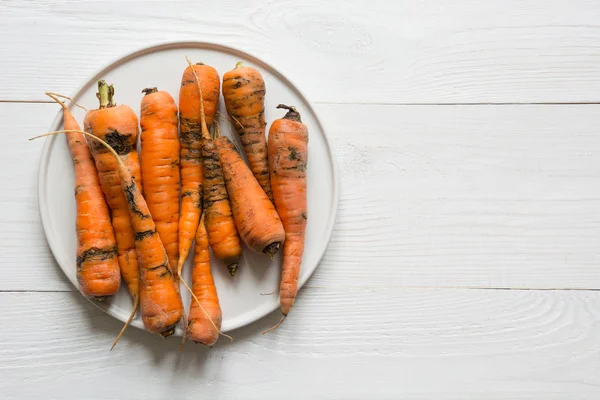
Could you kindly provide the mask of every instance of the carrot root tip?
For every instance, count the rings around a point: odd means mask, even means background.
[[[278,328],[283,322],[286,319],[287,315],[288,314],[283,314],[281,318],[277,324],[270,328],[262,332],[262,334],[265,334],[270,332]]]
[[[231,276],[232,277],[234,277],[238,269],[239,265],[240,264],[236,262],[227,266],[228,269]]]
[[[162,332],[158,333],[165,339],[173,335],[175,331],[176,327],[177,326],[174,326],[170,327],[166,330]]]
[[[274,255],[278,252],[281,246],[281,242],[274,242],[270,244],[263,250],[263,252],[271,257],[271,259],[274,259]]]

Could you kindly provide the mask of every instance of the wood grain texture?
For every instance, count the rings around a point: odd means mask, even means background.
[[[600,255],[597,244],[600,237],[600,137],[600,106],[377,106],[320,104],[317,109],[334,144],[341,178],[340,210],[334,234],[322,264],[307,285],[321,287],[385,287],[389,286],[527,288],[600,288]],[[5,104],[0,104],[0,120],[7,134],[3,148],[5,168],[0,169],[0,176],[7,185],[2,195],[0,218],[3,265],[10,267],[0,269],[0,290],[74,290],[65,280],[48,250],[37,211],[36,178],[42,142],[26,142],[27,138],[46,131],[59,107],[49,104]]]
[[[187,40],[208,40],[243,49],[272,64],[288,75],[313,100],[324,102],[399,103],[552,102],[600,102],[600,60],[598,54],[600,39],[600,3],[594,0],[538,0],[528,1],[462,0],[449,2],[442,0],[390,2],[386,0],[365,0],[341,3],[334,1],[242,1],[215,2],[177,1],[60,1],[38,0],[24,1],[0,1],[0,51],[3,57],[0,67],[0,100],[44,100],[42,89],[70,93],[91,74],[112,60],[137,49],[161,42]]]
[[[0,350],[3,360],[0,370],[0,389],[3,399],[25,399],[39,396],[41,387],[52,399],[73,398],[74,393],[87,399],[128,398],[158,399],[195,397],[264,399],[264,394],[293,399],[317,398],[490,399],[595,399],[600,395],[600,292],[562,291],[525,291],[402,289],[336,290],[312,288],[303,292],[288,320],[274,334],[260,335],[260,330],[269,326],[279,317],[274,315],[234,333],[235,342],[220,341],[215,348],[209,349],[188,343],[183,354],[178,353],[179,341],[162,339],[136,329],[130,329],[113,352],[107,351],[121,323],[106,315],[75,293],[0,293]]]

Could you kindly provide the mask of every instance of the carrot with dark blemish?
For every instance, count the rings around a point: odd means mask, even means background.
[[[141,171],[144,178],[143,194],[155,222],[157,231],[166,250],[172,271],[176,271],[179,255],[178,233],[179,215],[180,175],[178,125],[177,106],[169,93],[152,88],[148,88],[141,91],[145,94],[141,102],[140,123],[142,129],[141,136]]]
[[[307,218],[307,191],[306,170],[308,155],[308,131],[306,126],[302,123],[300,113],[293,107],[289,107],[281,104],[277,107],[289,110],[284,117],[273,122],[269,130],[268,145],[271,180],[275,204],[285,230],[285,241],[283,245],[283,259],[280,289],[280,301],[282,317],[279,323],[265,333],[279,326],[290,312],[295,300],[298,290],[298,280],[304,247]]]
[[[98,177],[95,164],[84,136],[80,133],[72,132],[67,134],[67,140],[74,166],[75,174],[75,196],[77,209],[76,220],[76,229],[78,242],[76,266],[76,273],[81,292],[85,296],[101,300],[116,293],[119,288],[121,280],[117,255],[116,241],[111,223],[109,210],[104,198]],[[81,130],[79,125],[67,106],[57,98],[54,93],[45,93],[62,107],[64,126],[66,130]]]
[[[241,238],[251,250],[257,253],[273,256],[279,249],[285,238],[285,233],[280,219],[272,203],[238,152],[234,144],[225,136],[214,139],[217,147],[233,215],[235,223]]]
[[[203,128],[208,132],[206,127],[211,124],[216,111],[220,92],[219,84],[220,80],[218,73],[213,67],[199,63],[192,66],[188,59],[189,66],[185,69],[182,77],[179,98],[180,137],[181,155],[180,159],[181,169],[181,202],[179,222],[179,251],[178,270],[180,271],[189,253],[198,226],[202,205],[202,194],[203,172],[201,155],[202,147],[201,141]],[[202,83],[202,91],[199,90],[199,83],[200,79]]]
[[[139,279],[140,271],[136,252],[134,228],[129,213],[126,199],[121,182],[119,171],[120,162],[125,164],[137,183],[141,182],[139,160],[136,148],[138,131],[138,119],[133,110],[125,105],[116,105],[113,100],[114,90],[112,85],[108,86],[104,80],[99,80],[98,89],[99,109],[87,111],[84,123],[85,131],[110,144],[111,150],[96,141],[89,142],[96,165],[100,182],[107,202],[111,212],[112,223],[116,239],[119,264],[122,276],[133,299],[133,305],[132,312],[123,329],[125,330],[133,318],[139,306]],[[118,160],[112,155],[112,148],[119,156]]]
[[[202,137],[202,155],[204,168],[203,201],[205,209],[206,227],[209,242],[215,256],[225,262],[231,276],[236,274],[242,250],[239,235],[234,221],[221,166],[217,148],[212,138]],[[220,137],[218,121],[214,121],[214,132],[216,137]]]
[[[72,130],[68,131],[62,130],[39,136],[40,137],[66,132],[78,132],[93,138],[105,148],[117,162],[117,171],[120,177],[121,189],[125,194],[128,210],[135,235],[135,245],[140,267],[140,306],[143,322],[148,331],[159,334],[165,338],[172,335],[183,314],[183,304],[177,287],[178,283],[170,268],[167,255],[159,236],[147,205],[132,175],[121,159],[118,153],[106,142],[87,132]]]
[[[266,90],[264,80],[260,72],[253,68],[244,66],[242,62],[238,62],[233,70],[226,72],[223,77],[222,89],[226,107],[228,113],[234,121],[234,126],[240,138],[252,172],[271,201],[273,200],[272,191],[269,176],[267,146],[265,135],[265,129],[266,125],[264,113],[264,101]]]

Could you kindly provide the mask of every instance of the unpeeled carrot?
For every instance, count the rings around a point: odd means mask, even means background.
[[[211,271],[211,267],[208,238],[203,213],[199,224],[195,238],[195,242],[194,265],[192,273],[192,291],[195,297],[190,306],[187,329],[189,337],[192,341],[210,346],[214,345],[218,338],[222,320],[222,315],[215,284]]]
[[[67,139],[75,170],[75,194],[77,210],[76,219],[76,229],[78,242],[76,267],[77,278],[82,294],[102,301],[108,296],[115,294],[119,288],[121,279],[118,265],[116,242],[110,218],[109,210],[104,198],[98,177],[95,164],[84,136],[77,132],[67,133]],[[63,113],[64,128],[68,130],[81,130],[79,125],[67,106],[53,94],[46,93],[62,107]]]
[[[280,219],[272,203],[238,152],[234,144],[227,137],[223,136],[215,139],[226,185],[236,226],[242,239],[251,250],[259,254],[264,253],[272,257],[279,249],[285,238],[285,233]]]
[[[189,253],[199,221],[202,205],[202,192],[203,174],[201,154],[202,120],[201,106],[204,108],[205,126],[210,125],[216,111],[220,92],[219,84],[220,80],[218,72],[212,67],[200,63],[193,65],[189,65],[184,71],[182,78],[179,99],[181,162],[181,203],[179,225],[179,250],[178,271],[181,269]],[[198,88],[200,80],[202,84],[202,92]],[[199,98],[202,93],[202,102]]]
[[[138,130],[138,121],[134,111],[126,105],[116,105],[113,100],[114,88],[101,79],[98,83],[98,91],[97,95],[100,104],[98,109],[87,111],[84,122],[85,131],[110,144],[110,150],[98,142],[89,142],[96,165],[100,182],[107,202],[111,211],[112,223],[116,239],[119,264],[122,276],[133,299],[133,306],[131,315],[123,328],[123,332],[134,317],[139,305],[140,299],[139,278],[140,272],[136,250],[135,235],[119,173],[119,166],[121,162],[125,164],[136,182],[141,182],[138,154],[136,149]],[[112,148],[119,155],[118,159],[112,156]]]
[[[177,107],[169,92],[159,91],[155,88],[143,89],[144,96],[141,103],[140,124],[142,129],[141,136],[141,171],[144,178],[144,196],[156,225],[157,231],[167,252],[170,266],[172,271],[176,271],[179,255],[178,232],[179,214],[180,178],[179,148]]]
[[[209,242],[215,256],[225,262],[231,276],[236,275],[242,250],[239,235],[233,217],[221,166],[217,148],[212,138],[202,137],[202,153],[204,169],[203,200],[205,209],[206,227]],[[219,123],[215,120],[215,136],[219,138]]]
[[[238,62],[233,70],[226,72],[223,77],[222,91],[227,111],[234,121],[235,128],[239,136],[250,165],[251,170],[270,200],[273,200],[272,191],[269,176],[267,146],[265,135],[264,97],[266,92],[265,82],[259,71],[253,68],[244,66],[242,62]]]
[[[277,108],[283,108],[289,110],[283,118],[275,120],[270,127],[268,141],[269,157],[271,180],[275,204],[285,230],[285,241],[283,245],[283,259],[280,289],[280,303],[283,316],[280,322],[274,328],[278,326],[290,312],[295,300],[298,290],[298,280],[304,247],[307,218],[307,194],[306,170],[308,155],[308,129],[301,121],[301,116],[295,108],[280,104]]]

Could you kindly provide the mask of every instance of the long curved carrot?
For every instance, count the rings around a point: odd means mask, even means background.
[[[308,157],[308,129],[301,121],[301,116],[295,108],[279,104],[278,108],[283,108],[289,110],[283,118],[275,120],[270,127],[268,141],[270,172],[275,204],[285,230],[285,241],[283,245],[283,260],[280,290],[280,303],[283,316],[280,322],[272,329],[280,325],[290,312],[295,300],[298,289],[298,280],[304,247],[307,218],[307,192],[306,169]]]
[[[140,124],[142,129],[141,136],[141,171],[144,178],[143,194],[156,225],[157,231],[167,252],[170,266],[172,271],[176,271],[179,255],[178,232],[179,214],[180,178],[179,161],[178,114],[175,102],[169,93],[164,91],[159,91],[155,88],[143,89],[144,96],[141,103]]]
[[[194,267],[192,273],[192,290],[195,296],[196,301],[191,301],[187,328],[189,337],[192,341],[210,346],[214,345],[218,338],[222,320],[222,315],[215,284],[211,271],[210,257],[208,240],[204,217],[204,212],[202,214],[195,238]]]
[[[81,133],[73,132],[67,134],[67,139],[75,170],[75,195],[77,208],[76,229],[78,241],[77,256],[77,278],[82,294],[100,300],[114,294],[118,291],[121,280],[117,255],[116,241],[111,223],[109,211],[103,195],[93,158],[85,138]],[[79,125],[67,106],[57,98],[54,93],[45,93],[62,107],[65,130],[81,130]]]
[[[218,73],[214,68],[200,63],[193,65],[189,65],[184,71],[182,78],[179,99],[181,162],[181,180],[182,186],[179,225],[179,250],[178,271],[181,269],[188,255],[198,226],[202,205],[202,191],[203,173],[201,156],[202,116],[204,114],[204,126],[210,125],[216,111],[220,92]],[[202,91],[199,90],[199,80],[202,80]]]
[[[166,252],[158,235],[147,205],[132,175],[116,151],[106,142],[87,132],[72,130],[61,130],[41,135],[31,139],[62,133],[78,132],[92,138],[103,146],[115,158],[123,192],[125,193],[129,214],[135,234],[135,244],[140,266],[140,294],[142,319],[147,330],[153,333],[158,333],[165,338],[172,335],[183,314],[183,306],[178,287],[178,283],[170,268]]]
[[[269,176],[267,146],[265,135],[264,99],[266,91],[265,82],[259,71],[253,68],[244,66],[242,62],[238,62],[233,70],[226,72],[223,77],[222,91],[227,111],[234,121],[235,128],[239,136],[250,165],[251,170],[270,200],[273,201],[272,191]]]
[[[242,250],[239,235],[233,217],[221,166],[217,148],[212,138],[202,137],[202,153],[204,169],[203,200],[205,209],[206,227],[209,242],[215,256],[225,262],[231,276],[236,275]],[[216,137],[220,136],[218,121],[215,121],[215,133]]]
[[[112,223],[116,239],[119,264],[122,276],[126,283],[133,300],[132,312],[112,347],[114,347],[132,320],[139,307],[140,300],[139,277],[140,273],[135,244],[135,234],[128,210],[127,202],[123,190],[119,173],[120,162],[125,164],[136,181],[141,183],[139,160],[136,148],[138,131],[138,121],[134,111],[126,105],[116,105],[113,100],[114,88],[101,79],[98,83],[98,89],[99,109],[87,111],[84,121],[85,131],[102,140],[106,141],[119,156],[118,160],[112,155],[111,151],[97,141],[90,142],[90,147],[97,167],[100,183],[111,212]]]
[[[280,219],[272,203],[238,152],[234,144],[227,137],[221,136],[215,140],[232,209],[235,224],[242,239],[251,250],[259,254],[263,253],[272,256],[278,251],[285,238],[285,233]]]

